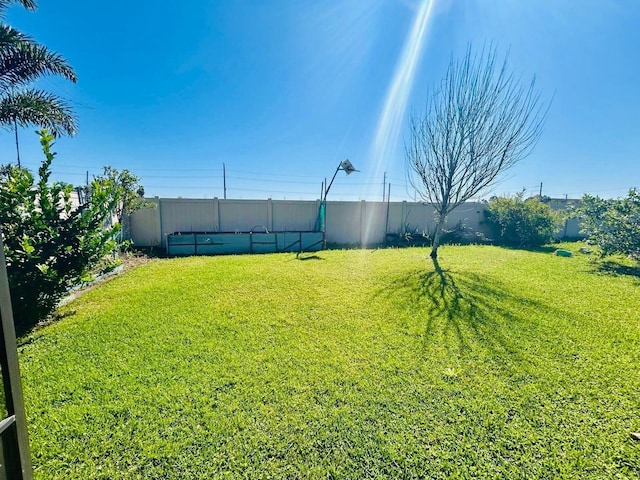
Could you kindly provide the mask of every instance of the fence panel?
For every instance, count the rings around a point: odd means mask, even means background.
[[[272,219],[273,222],[272,231],[311,231],[314,229],[318,212],[319,202],[309,201],[277,201],[273,200],[272,205],[273,212]]]
[[[219,204],[220,227],[220,231],[225,232],[249,232],[253,227],[262,226],[270,229],[270,214],[267,210],[271,200],[218,200]]]
[[[361,243],[361,216],[362,202],[327,202],[326,217],[326,241],[329,243],[352,245],[357,245]]]
[[[160,220],[159,199],[154,198],[145,200],[154,204],[156,208],[145,208],[137,211],[132,214],[129,221],[130,229],[130,235],[135,245],[149,247],[159,247],[162,243],[162,239],[160,229]]]
[[[270,231],[311,231],[315,227],[319,205],[319,201],[227,200],[216,199],[211,200],[201,199],[150,199],[158,208],[144,209],[134,213],[131,218],[131,235],[135,244],[141,246],[166,246],[166,235],[176,232],[247,232],[251,230],[260,231],[259,226],[264,226]],[[414,202],[351,202],[327,202],[326,222],[326,239],[328,243],[365,246],[384,243],[386,233],[431,233],[435,225],[435,212],[432,206]],[[491,235],[484,220],[486,204],[477,202],[468,202],[453,211],[447,219],[447,228],[453,228],[459,223],[468,229]],[[558,234],[558,238],[579,236],[579,226],[577,220],[569,220]],[[567,205],[553,204],[554,209],[561,209]]]
[[[386,240],[386,224],[387,204],[383,202],[361,202],[361,219],[360,226],[361,230],[360,239],[361,237],[360,245],[364,247],[383,244]]]
[[[217,226],[214,220],[213,209],[213,201],[205,199],[171,199],[171,201],[162,200],[161,217],[163,233],[186,232],[209,232],[216,231]]]

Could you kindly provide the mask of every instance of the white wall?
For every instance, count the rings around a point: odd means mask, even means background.
[[[276,231],[310,231],[314,229],[320,203],[319,201],[272,201],[273,217],[273,222],[271,230]]]
[[[130,230],[131,238],[136,246],[160,246],[161,242],[160,221],[159,210],[158,205],[161,199],[155,198],[145,200],[155,205],[155,208],[146,208],[135,212],[130,217]]]
[[[148,208],[135,212],[131,218],[132,239],[137,246],[161,246],[166,249],[166,235],[176,232],[235,232],[262,231],[262,225],[270,231],[312,231],[315,227],[320,201],[256,200],[186,199],[154,199],[148,200],[155,204],[157,208]],[[334,202],[328,201],[326,215],[326,239],[328,243],[367,246],[385,243],[387,233],[431,233],[435,225],[435,210],[429,205],[411,202]],[[451,228],[459,223],[472,230],[490,234],[484,222],[485,203],[468,202],[460,206],[447,217],[447,225]],[[560,236],[578,236],[578,223],[569,221],[566,233],[561,229]]]

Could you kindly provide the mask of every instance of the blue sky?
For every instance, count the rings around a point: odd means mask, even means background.
[[[524,188],[534,194],[542,181],[544,195],[578,197],[587,192],[612,197],[640,184],[640,2],[636,0],[431,0],[328,0],[176,2],[129,1],[91,2],[42,0],[38,12],[24,12],[18,5],[10,8],[6,21],[65,56],[78,72],[77,85],[50,77],[39,83],[74,104],[81,128],[75,138],[61,138],[56,142],[55,178],[77,184],[100,171],[102,165],[128,169],[140,176],[149,196],[210,198],[223,196],[222,163],[226,164],[228,198],[318,199],[322,180],[332,175],[340,161],[348,157],[360,172],[346,178],[341,172],[330,192],[329,200],[381,200],[384,171],[391,184],[391,200],[413,199],[413,192],[406,189],[404,151],[410,114],[421,112],[430,89],[441,79],[451,56],[462,55],[470,41],[477,47],[493,41],[503,53],[510,48],[509,66],[527,81],[534,75],[545,100],[553,99],[543,134],[533,154],[507,173],[501,183],[485,195],[514,193]],[[34,128],[19,131],[23,164],[35,169],[41,157]],[[12,131],[0,133],[3,162],[16,160]]]

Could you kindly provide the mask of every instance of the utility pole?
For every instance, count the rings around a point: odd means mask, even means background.
[[[228,198],[227,197],[227,195],[226,190],[227,192],[226,185],[226,167],[224,161],[223,163],[223,183],[224,195],[224,199]]]
[[[382,201],[385,202],[386,184],[386,171],[384,172],[383,189],[383,197]]]
[[[541,181],[540,185],[539,194],[540,199],[542,199],[542,188],[543,184]]]

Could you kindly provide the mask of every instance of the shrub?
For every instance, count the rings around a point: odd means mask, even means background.
[[[524,191],[512,197],[495,197],[490,200],[486,213],[487,223],[491,228],[498,243],[509,246],[524,247],[533,247],[542,245],[552,240],[555,233],[560,229],[561,215],[554,211],[537,197],[523,199]]]
[[[581,205],[576,211],[576,217],[581,221],[581,232],[585,234],[589,243],[599,246],[603,257],[614,254],[622,254],[630,256],[636,259],[640,259],[640,192],[636,189],[631,189],[626,197],[606,200],[596,196],[584,195]]]
[[[441,244],[465,244],[482,243],[486,242],[484,235],[480,232],[475,231],[471,228],[467,227],[461,220],[451,228],[444,228],[440,240]]]
[[[124,251],[131,246],[130,235],[130,215],[141,208],[155,208],[156,204],[144,200],[144,189],[140,182],[140,178],[128,170],[124,169],[120,171],[110,166],[103,166],[103,173],[95,178],[95,180],[108,183],[118,190],[118,196],[119,200],[114,209],[114,214],[122,229],[121,234],[118,238],[118,246],[119,250]]]
[[[53,138],[47,131],[38,132],[45,157],[39,169],[37,181],[27,169],[12,166],[0,181],[0,214],[15,323],[19,331],[24,331],[52,313],[59,301],[69,288],[79,283],[83,276],[107,254],[113,250],[114,244],[113,239],[119,230],[119,224],[110,226],[111,211],[118,200],[117,191],[109,181],[93,181],[90,189],[91,195],[86,203],[76,208],[72,205],[71,196],[72,186],[61,182],[49,183],[50,168],[55,155],[51,150]]]

